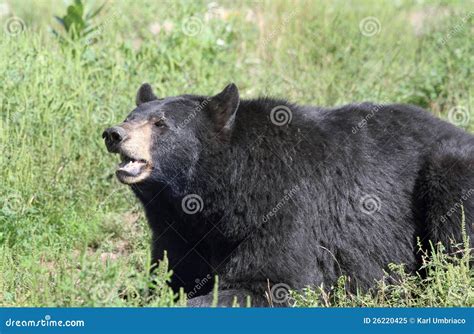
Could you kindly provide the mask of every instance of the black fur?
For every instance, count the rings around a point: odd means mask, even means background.
[[[239,100],[237,89],[232,87],[214,98],[186,95],[143,103],[128,117],[148,119],[151,115],[162,114],[166,116],[168,129],[153,136],[153,162],[155,168],[150,178],[131,187],[144,205],[153,234],[153,261],[159,261],[167,249],[170,266],[174,273],[171,285],[177,291],[181,286],[191,295],[190,306],[210,306],[212,281],[196,290],[196,282],[210,274],[219,276],[219,305],[231,305],[235,296],[241,305],[245,305],[245,297],[250,295],[253,305],[265,306],[272,286],[281,282],[294,289],[322,285],[330,288],[341,274],[351,277],[351,288],[369,289],[381,276],[389,263],[404,263],[409,271],[416,271],[419,267],[417,237],[424,243],[441,241],[449,247],[451,239],[461,242],[461,206],[464,210],[468,235],[473,239],[474,197],[474,137],[418,108],[410,105],[378,105],[367,103],[348,105],[331,109],[295,105],[282,100],[269,99]],[[203,202],[202,210],[194,214],[185,214],[182,199],[189,194],[199,195]],[[275,125],[282,110],[291,113],[291,122]],[[153,94],[145,90],[145,100]],[[230,103],[220,100],[223,95]]]

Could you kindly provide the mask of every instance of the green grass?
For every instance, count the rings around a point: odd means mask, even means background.
[[[283,96],[294,102],[330,106],[357,101],[372,101],[413,103],[428,108],[440,117],[448,119],[449,110],[457,106],[461,111],[461,126],[472,132],[474,128],[473,42],[474,4],[462,1],[398,1],[388,5],[378,1],[224,1],[210,11],[208,2],[117,1],[109,3],[93,23],[102,24],[98,42],[88,47],[82,40],[63,45],[51,34],[51,27],[58,29],[52,15],[64,15],[66,8],[63,1],[15,1],[8,1],[10,14],[0,18],[3,29],[0,33],[0,181],[0,306],[37,306],[174,305],[171,293],[164,284],[167,270],[162,267],[157,295],[150,297],[122,298],[146,287],[149,256],[149,232],[140,206],[129,189],[118,183],[113,175],[115,158],[107,154],[100,136],[103,128],[122,120],[134,106],[134,95],[140,83],[151,82],[160,96],[188,93],[216,94],[230,81],[236,82],[245,98],[261,95]],[[467,260],[455,262],[437,258],[432,276],[422,282],[414,276],[401,276],[405,280],[398,286],[381,286],[379,294],[351,296],[333,288],[337,298],[326,297],[314,286],[297,304],[337,306],[360,305],[418,306],[467,305],[466,295],[472,296],[472,271]],[[371,38],[362,34],[358,24],[368,16],[377,17],[381,30]],[[16,35],[9,34],[5,25],[13,14],[24,21],[24,31]],[[182,26],[191,17],[203,23],[195,36],[184,35]],[[464,287],[470,294],[446,292],[449,287]],[[380,293],[394,290],[389,297],[380,297]]]
[[[433,246],[431,252],[425,254],[423,267],[426,271],[426,278],[416,274],[407,274],[402,264],[389,264],[392,273],[390,277],[397,276],[396,283],[387,283],[388,275],[379,281],[371,291],[363,292],[349,293],[346,288],[350,283],[350,278],[341,277],[336,285],[329,289],[322,287],[308,288],[301,292],[292,292],[292,304],[301,307],[429,307],[439,306],[450,307],[474,306],[474,289],[473,285],[474,273],[470,267],[469,261],[472,261],[467,242],[464,246],[460,245],[458,250],[462,257],[456,257],[447,255],[442,245]]]

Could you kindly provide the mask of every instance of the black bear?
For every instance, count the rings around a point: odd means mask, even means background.
[[[468,236],[473,237],[474,199],[474,137],[467,133],[417,107],[406,105],[353,104],[331,109],[291,104],[283,100],[264,98],[241,101],[236,85],[230,84],[220,93],[212,97],[191,95],[157,98],[148,84],[143,84],[136,95],[136,107],[121,124],[104,130],[103,136],[108,150],[122,157],[115,174],[121,182],[129,185],[143,204],[152,233],[152,259],[159,262],[166,250],[173,274],[170,286],[177,291],[183,286],[192,306],[211,306],[213,279],[219,277],[218,305],[228,306],[236,301],[242,306],[250,299],[253,306],[286,305],[288,300],[272,287],[284,287],[298,290],[308,286],[332,286],[341,274],[350,277],[352,288],[369,289],[381,276],[389,263],[404,263],[409,271],[419,270],[418,239],[426,246],[429,241],[444,243],[448,248],[452,241],[461,242],[463,216]]]

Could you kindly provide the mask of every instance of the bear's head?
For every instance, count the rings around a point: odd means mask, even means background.
[[[153,92],[150,84],[144,84],[139,88],[136,98],[136,107],[123,122],[104,131],[102,135],[109,152],[119,154],[122,159],[116,170],[116,175],[121,182],[127,184],[135,184],[155,182],[169,183],[179,174],[191,177],[195,167],[205,146],[210,148],[218,146],[226,142],[230,134],[240,101],[238,89],[234,84],[230,84],[220,93],[212,97],[189,95],[183,95],[174,97],[158,98]]]

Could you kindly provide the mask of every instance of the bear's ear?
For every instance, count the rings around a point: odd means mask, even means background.
[[[138,106],[144,103],[159,99],[154,95],[152,88],[148,83],[143,83],[140,87],[137,93],[136,98],[136,105]]]
[[[224,133],[231,129],[235,118],[235,115],[239,106],[240,102],[239,92],[237,87],[233,82],[224,88],[224,90],[210,99],[208,110],[209,110],[210,116],[215,126],[215,130],[218,132],[222,132]]]

